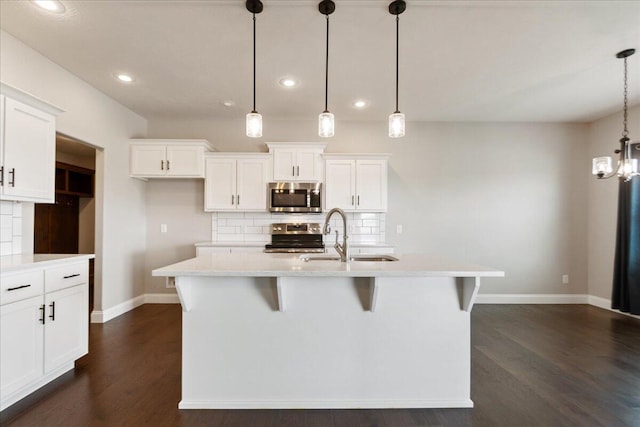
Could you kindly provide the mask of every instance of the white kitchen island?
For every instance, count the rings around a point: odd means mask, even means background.
[[[399,262],[376,262],[302,261],[299,255],[244,253],[206,255],[154,270],[153,276],[174,277],[183,312],[182,327],[182,398],[179,409],[228,408],[398,408],[473,407],[470,392],[470,314],[482,277],[502,277],[505,273],[493,269],[441,261],[422,255],[398,255]]]

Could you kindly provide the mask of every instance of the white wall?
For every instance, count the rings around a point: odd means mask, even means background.
[[[600,180],[590,178],[588,188],[589,203],[588,208],[589,215],[588,220],[589,237],[588,244],[588,294],[607,299],[611,298],[616,231],[618,192],[618,181],[615,177],[607,180]],[[589,129],[589,158],[601,156],[612,156],[615,160],[617,156],[613,151],[618,148],[622,130],[622,111],[591,123]],[[628,123],[629,135],[632,141],[640,141],[640,105],[628,110]]]
[[[97,152],[96,163],[96,277],[96,293],[95,306],[97,310],[107,309],[142,294],[144,289],[145,213],[145,184],[128,177],[128,138],[143,137],[146,132],[146,120],[132,112],[5,32],[0,30],[0,74],[2,81],[56,105],[65,110],[59,117],[56,128],[60,132],[103,149]]]
[[[587,186],[590,179],[587,146],[587,124],[407,123],[407,137],[394,141],[386,137],[386,119],[379,122],[337,122],[336,137],[330,139],[326,152],[391,152],[389,176],[389,211],[386,217],[386,239],[401,252],[437,253],[467,262],[481,264],[506,270],[506,278],[483,280],[483,293],[587,293]],[[318,141],[316,120],[298,121],[271,120],[265,115],[264,138],[258,141],[244,137],[244,121],[149,119],[149,137],[204,138],[214,143],[220,151],[266,151],[263,141]],[[185,248],[179,253],[149,254],[148,267],[185,258],[189,241],[181,236],[160,235],[158,222],[150,219],[162,217],[181,225],[192,238],[191,242],[205,240],[210,230],[202,212],[202,187],[189,184],[166,184],[156,181],[147,186],[148,241],[156,245],[161,238],[166,249],[179,245]],[[174,200],[163,195],[167,192],[192,192],[180,195],[181,200],[198,200],[197,212],[185,207],[172,218],[168,216]],[[570,285],[561,285],[561,274],[570,274]],[[397,224],[403,224],[404,232],[400,236],[395,232]]]

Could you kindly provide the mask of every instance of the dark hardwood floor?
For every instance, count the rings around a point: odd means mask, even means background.
[[[319,410],[177,410],[177,404],[180,399],[180,374],[181,314],[179,305],[145,305],[102,325],[91,325],[90,354],[79,361],[76,369],[1,413],[0,422],[3,426],[279,426],[510,426],[640,426],[640,320],[584,305],[475,305],[472,315],[472,397],[475,409]]]

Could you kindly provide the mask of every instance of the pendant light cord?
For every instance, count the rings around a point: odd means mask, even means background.
[[[329,49],[329,15],[326,15],[326,50],[325,73],[325,108],[324,112],[328,112],[328,71]]]
[[[399,107],[398,109],[399,101],[398,103],[399,82],[399,15],[396,15],[396,106],[395,113],[399,113]]]
[[[627,138],[628,134],[627,121],[628,117],[627,112],[627,106],[628,100],[627,91],[628,87],[627,80],[627,56],[624,59],[624,98],[623,121],[623,130],[622,137]]]
[[[254,12],[253,17],[253,108],[252,113],[256,113],[256,17]]]

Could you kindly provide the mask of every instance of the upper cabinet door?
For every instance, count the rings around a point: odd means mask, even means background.
[[[356,185],[357,189],[356,194],[356,209],[364,211],[387,211],[387,160],[371,159],[365,160],[356,160],[356,177],[357,175]]]
[[[165,176],[167,167],[166,158],[166,145],[149,145],[131,145],[130,150],[130,172],[132,176],[151,177],[156,177]]]
[[[318,159],[321,155],[315,150],[299,150],[296,154],[296,174],[295,179],[302,181],[313,181],[322,179],[319,169],[319,164]]]
[[[169,145],[166,149],[166,172],[167,176],[184,177],[196,177],[200,178],[204,177],[204,147],[198,146],[189,146]]]
[[[273,152],[274,172],[273,176],[275,181],[289,181],[296,180],[296,168],[297,164],[296,157],[296,151],[291,149],[278,149]]]
[[[219,158],[211,157],[205,159],[205,211],[215,211],[236,210],[236,160],[228,158]]]
[[[282,142],[280,143],[266,143],[273,158],[273,181],[306,181],[311,182],[322,181],[324,169],[322,154],[327,143],[300,143]]]
[[[355,210],[356,173],[355,160],[326,160],[325,183],[324,187],[325,191],[324,210],[328,210],[337,207],[347,211]]]
[[[206,140],[180,139],[131,139],[130,144],[130,176],[143,179],[148,178],[204,178],[204,155],[206,151],[213,150],[213,146]]]
[[[267,189],[268,159],[243,159],[237,161],[237,187],[236,208],[243,211],[252,210],[265,211],[267,207]]]
[[[13,99],[6,96],[5,100],[3,124],[4,128],[3,149],[3,175],[2,198],[6,199],[54,203],[55,155],[55,116]]]

